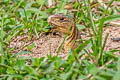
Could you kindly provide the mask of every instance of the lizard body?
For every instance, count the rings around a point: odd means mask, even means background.
[[[53,30],[54,29],[59,32],[61,32],[65,34],[66,34],[69,28],[71,27],[71,29],[69,33],[68,32],[68,37],[66,38],[65,45],[65,51],[69,51],[70,47],[72,50],[78,47],[77,46],[75,43],[77,39],[81,39],[81,35],[80,37],[79,32],[76,26],[74,19],[71,17],[71,18],[61,13],[53,15],[52,15],[48,17],[48,23],[53,26],[54,26]]]

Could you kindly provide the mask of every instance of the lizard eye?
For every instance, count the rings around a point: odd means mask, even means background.
[[[65,20],[63,19],[65,18],[60,18],[61,21]]]

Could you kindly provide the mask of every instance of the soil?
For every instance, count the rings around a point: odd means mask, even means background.
[[[56,53],[58,49],[59,46],[63,40],[64,36],[63,33],[60,37],[60,35],[54,35],[51,33],[47,35],[46,35],[43,33],[42,32],[37,40],[34,34],[31,41],[30,39],[29,41],[29,38],[27,34],[21,35],[23,36],[18,36],[13,38],[11,44],[10,42],[9,48],[14,48],[14,50],[10,53],[14,53],[15,54],[21,51],[29,51],[33,53],[30,54],[22,54],[19,56],[35,57],[41,57],[45,56],[46,58],[46,56],[52,54],[50,55],[54,55],[58,54]],[[119,49],[120,51],[120,40],[116,40],[117,38],[119,39],[120,37],[120,28],[117,24],[117,26],[115,25],[113,25],[108,27],[104,27],[103,34],[103,40],[107,33],[108,34],[109,34],[106,45],[105,50],[106,51],[114,49]],[[63,47],[59,55],[59,56],[63,57],[63,58],[68,56],[68,53],[65,52],[64,47],[63,45]],[[84,35],[82,35],[82,39],[89,39],[89,34],[87,32],[81,32],[86,34]],[[30,50],[27,46],[33,45],[31,44],[34,44],[34,48],[33,48]],[[116,53],[114,54],[118,54],[120,53]]]

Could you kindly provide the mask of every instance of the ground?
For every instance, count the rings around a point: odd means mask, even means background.
[[[39,39],[36,39],[35,35],[33,35],[32,40],[28,40],[28,36],[25,34],[21,36],[14,37],[12,40],[12,41],[9,46],[10,48],[14,48],[15,50],[12,51],[12,53],[16,53],[15,54],[21,51],[27,51],[29,50],[25,47],[33,44],[32,43],[36,44],[35,45],[34,49],[33,47],[31,51],[33,53],[29,54],[22,54],[22,56],[37,57],[47,56],[49,54],[56,55],[57,50],[59,46],[63,40],[64,36],[63,33],[60,37],[60,35],[54,35],[51,33],[47,35],[46,35],[43,33],[42,32],[39,36]],[[106,51],[113,49],[120,49],[120,41],[112,40],[115,38],[120,38],[120,27],[118,25],[114,25],[110,26],[104,27],[103,34],[103,40],[104,38],[108,32],[109,34],[106,45],[105,50]],[[59,55],[60,56],[64,57],[68,56],[67,52],[66,54],[64,48],[65,47],[63,47]],[[81,32],[86,34],[84,35],[82,35],[82,39],[89,39],[89,33],[88,35],[87,31],[85,32]]]

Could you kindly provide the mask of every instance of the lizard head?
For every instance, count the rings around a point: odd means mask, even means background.
[[[61,13],[53,15],[52,15],[48,17],[48,23],[53,26],[54,26],[53,30],[54,29],[61,32],[66,33],[69,28],[69,27],[73,25],[73,19],[68,17],[68,16],[65,15]]]

